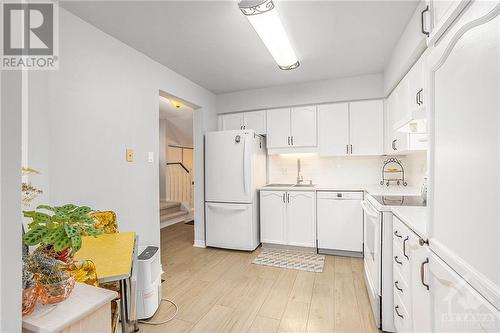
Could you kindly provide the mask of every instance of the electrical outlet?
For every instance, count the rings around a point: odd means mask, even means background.
[[[134,150],[132,149],[126,149],[126,161],[129,162],[133,162],[134,160]]]

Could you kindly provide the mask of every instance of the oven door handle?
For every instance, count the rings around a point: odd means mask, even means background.
[[[364,212],[369,216],[375,218],[379,218],[378,213],[374,212],[371,208],[368,208],[369,204],[365,201],[361,201],[361,205],[363,209]]]

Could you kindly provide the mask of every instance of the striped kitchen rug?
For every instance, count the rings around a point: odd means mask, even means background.
[[[319,273],[323,271],[325,256],[312,253],[307,253],[287,250],[263,248],[260,254],[253,261],[254,264],[278,267],[283,268],[293,269]]]

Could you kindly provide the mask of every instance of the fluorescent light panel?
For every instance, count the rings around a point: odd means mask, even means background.
[[[281,20],[272,0],[258,1],[244,0],[239,2],[240,9],[245,15],[281,69],[288,70],[297,68],[299,63],[297,58],[282,24]]]

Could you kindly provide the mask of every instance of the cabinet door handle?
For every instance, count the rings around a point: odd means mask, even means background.
[[[353,147],[351,143],[350,148],[350,153],[352,156],[353,152]]]
[[[421,13],[421,32],[427,36],[428,38],[430,34],[429,32],[425,30],[424,23],[424,17],[425,13],[429,11],[429,6],[427,5],[423,11]]]
[[[349,154],[349,145],[346,145],[346,154]]]
[[[398,259],[398,256],[394,256],[394,260],[397,264],[401,265],[404,263]]]
[[[291,202],[290,201],[290,196],[288,192],[287,193],[287,203]]]
[[[392,148],[393,150],[397,150],[396,144],[397,140],[398,139],[396,139],[392,141]]]
[[[403,293],[403,289],[399,287],[399,281],[396,280],[394,283],[396,289]]]
[[[283,203],[285,203],[285,194],[284,192],[282,197]]]
[[[291,145],[294,145],[293,138],[295,137],[291,136]]]
[[[421,88],[418,92],[418,97],[419,105],[423,105],[424,104],[422,98],[423,88]]]
[[[429,259],[427,257],[425,261],[421,263],[420,271],[421,283],[425,286],[428,291],[430,287],[429,285],[425,283],[424,278],[425,280],[425,273],[424,266],[429,263]]]
[[[399,306],[398,305],[394,307],[396,308],[394,308],[396,313],[400,318],[404,319],[404,316],[399,313]]]
[[[409,256],[406,253],[406,243],[409,239],[408,235],[403,241],[403,253],[405,257],[409,260]]]
[[[395,230],[394,233],[395,236],[399,238],[402,238],[402,236],[398,234],[398,230]]]
[[[288,136],[288,145],[290,145],[290,136]]]

